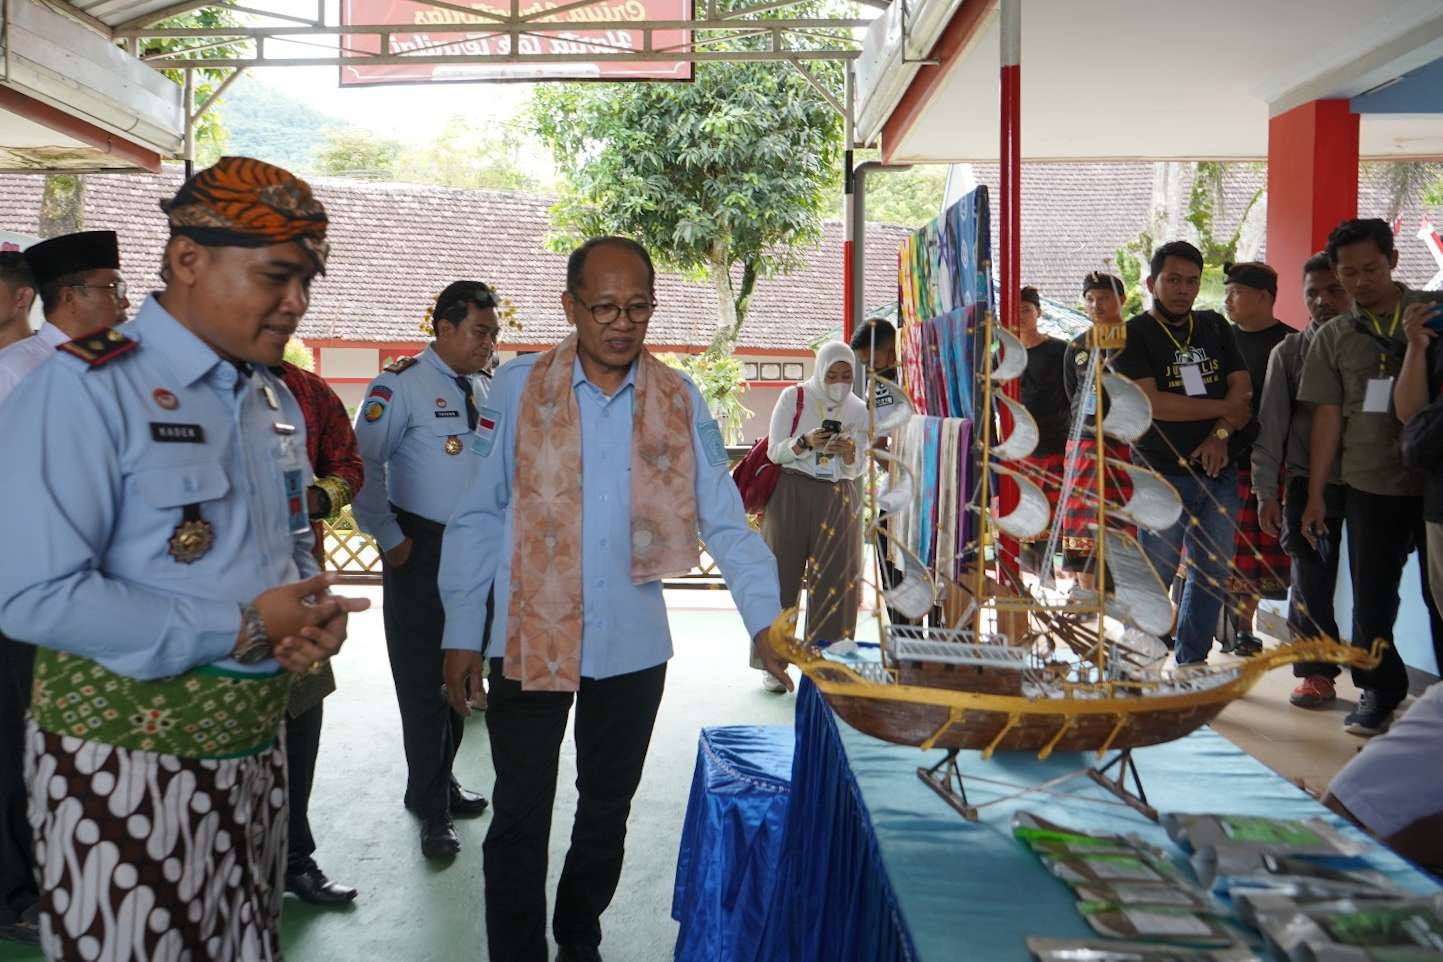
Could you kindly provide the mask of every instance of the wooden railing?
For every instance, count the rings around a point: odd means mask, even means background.
[[[381,554],[373,538],[359,529],[354,520],[350,506],[345,506],[335,525],[323,523],[326,570],[340,571],[342,581],[348,583],[379,583],[381,579]],[[706,588],[720,588],[724,586],[720,573],[713,559],[703,551],[700,566],[687,574],[666,581],[667,587]],[[732,467],[744,456],[748,447],[728,447]]]

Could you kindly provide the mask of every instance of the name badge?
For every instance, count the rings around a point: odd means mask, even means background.
[[[1394,378],[1390,377],[1372,378],[1367,382],[1362,410],[1366,413],[1388,413],[1392,397],[1393,383]]]
[[[1200,365],[1196,363],[1180,365],[1180,373],[1185,393],[1189,396],[1194,397],[1206,395],[1207,391],[1201,372]]]
[[[818,454],[816,457],[816,471],[815,476],[820,479],[831,479],[834,475],[835,469],[832,456]]]
[[[287,512],[289,529],[292,534],[303,534],[311,528],[306,494],[305,477],[303,470],[298,468],[283,471],[283,488]]]
[[[1091,417],[1095,416],[1097,407],[1096,402],[1097,400],[1095,392],[1090,392],[1084,396],[1083,405],[1083,412],[1086,416]]]
[[[434,413],[435,417],[440,418],[457,418],[460,416],[458,411],[454,410],[436,410]]]
[[[203,427],[198,424],[190,424],[163,422],[149,422],[152,440],[159,443],[204,443],[205,438]]]

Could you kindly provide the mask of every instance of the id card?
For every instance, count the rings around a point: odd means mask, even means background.
[[[1362,409],[1364,413],[1388,413],[1390,406],[1394,379],[1390,377],[1370,378],[1367,383]]]
[[[1207,392],[1199,364],[1195,363],[1180,365],[1180,372],[1183,386],[1186,394],[1191,397],[1205,396]]]
[[[834,475],[835,468],[832,456],[820,454],[816,455],[816,472],[815,476],[819,479],[830,480]]]
[[[1084,397],[1083,404],[1083,414],[1090,418],[1095,416],[1097,407],[1097,398],[1095,393],[1091,392]]]
[[[310,526],[305,479],[305,472],[298,468],[283,470],[283,486],[289,529],[292,534],[300,534],[309,530]]]

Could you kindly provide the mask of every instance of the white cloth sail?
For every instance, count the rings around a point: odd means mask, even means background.
[[[1105,462],[1112,471],[1125,473],[1131,481],[1132,494],[1124,504],[1112,508],[1112,514],[1152,531],[1163,531],[1177,523],[1182,513],[1182,505],[1177,490],[1161,476],[1148,468],[1109,458]]]
[[[1010,381],[1020,376],[1026,370],[1027,350],[1016,336],[999,325],[993,325],[998,340],[1001,356],[996,362],[992,372],[992,379],[999,382]]]
[[[1120,619],[1147,633],[1160,636],[1169,632],[1173,619],[1172,603],[1163,583],[1135,540],[1130,535],[1109,529],[1105,535],[1105,568],[1114,588],[1113,594],[1118,606]]]
[[[1051,514],[1050,506],[1044,492],[1028,478],[1017,471],[994,463],[990,470],[1015,480],[1019,490],[1018,504],[1005,515],[995,515],[994,525],[1005,534],[1018,539],[1029,539],[1035,537],[1047,529]]]
[[[1104,372],[1103,385],[1107,395],[1107,412],[1103,420],[1103,432],[1109,436],[1131,444],[1144,434],[1152,422],[1151,405],[1145,393],[1131,380],[1120,375]]]
[[[1033,452],[1039,440],[1039,430],[1035,420],[1027,409],[1020,402],[998,392],[994,397],[1011,415],[1012,425],[1007,437],[992,448],[993,455],[1001,459],[1010,461],[1025,458]]]

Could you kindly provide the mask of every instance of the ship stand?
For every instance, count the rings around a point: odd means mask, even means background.
[[[964,776],[957,763],[958,749],[950,749],[933,767],[917,767],[917,776],[968,821],[979,821],[981,809],[1033,794],[1074,795],[1074,791],[1062,787],[1081,777],[1087,778],[1113,795],[1115,799],[1088,799],[1100,803],[1130,807],[1154,822],[1158,821],[1158,812],[1149,803],[1130,749],[1120,751],[1101,766],[1086,766],[1063,774],[1040,784],[1025,786],[975,775]],[[975,805],[968,799],[967,784],[1013,790]]]

